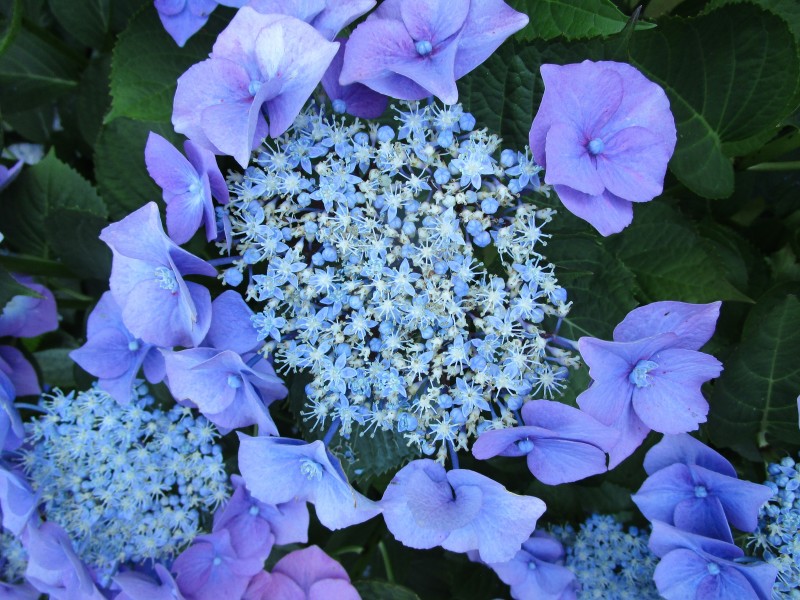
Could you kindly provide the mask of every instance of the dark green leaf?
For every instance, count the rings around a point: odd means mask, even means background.
[[[728,197],[734,190],[733,166],[722,150],[722,143],[741,142],[775,128],[791,111],[800,70],[795,40],[786,23],[778,17],[752,5],[731,5],[691,19],[670,19],[660,23],[659,28],[633,36],[630,47],[631,62],[649,78],[663,86],[670,100],[678,131],[678,142],[670,167],[681,182],[698,194],[710,198]]]
[[[725,363],[725,370],[715,384],[711,396],[708,429],[712,440],[718,445],[735,448],[751,454],[757,449],[780,442],[800,445],[800,430],[798,426],[798,393],[800,389],[800,302],[797,295],[798,287],[777,289],[758,302],[748,316],[739,346]]]
[[[354,428],[349,440],[345,440],[337,436],[333,448],[338,456],[343,457],[342,465],[350,479],[364,483],[387,472],[394,472],[411,460],[419,456],[414,445],[409,446],[402,434],[391,431],[371,431],[360,436],[358,428]],[[352,452],[353,462],[345,460]]]
[[[5,120],[15,132],[22,136],[28,141],[36,143],[45,144],[49,142],[52,134],[55,117],[55,107],[53,103],[47,105],[39,106],[30,110],[14,113],[9,115],[5,115]]]
[[[178,47],[164,29],[153,7],[148,6],[135,16],[128,27],[120,36],[113,53],[111,76],[112,109],[105,119],[107,123],[118,117],[125,117],[146,121],[169,121],[172,113],[172,104],[178,77],[192,65],[207,58],[217,35],[227,22],[222,10],[217,10],[202,29],[189,40],[183,48]]]
[[[109,81],[110,73],[110,55],[104,55],[91,62],[82,76],[77,93],[76,106],[78,128],[83,139],[89,144],[93,146],[96,141],[101,129],[104,116],[110,105]]]
[[[21,295],[35,297],[40,296],[35,291],[17,282],[6,269],[0,266],[0,313],[2,309],[13,297]]]
[[[519,40],[529,40],[536,39],[549,40],[560,36],[570,40],[612,35],[621,32],[629,19],[609,0],[514,0],[509,3],[516,10],[526,13],[530,19],[529,24],[516,35]],[[654,26],[648,23],[638,23],[637,28],[648,29]]]
[[[11,9],[11,14],[9,18],[4,20],[2,32],[0,32],[0,57],[10,47],[19,32],[21,26],[23,14],[23,7],[22,0],[14,0]]]
[[[42,161],[26,169],[22,173],[0,199],[0,219],[3,223],[6,235],[20,250],[33,254],[44,254],[49,244],[45,235],[45,220],[57,209],[70,209],[82,212],[89,216],[103,218],[107,216],[105,205],[91,184],[69,166],[59,160],[51,150]],[[58,237],[65,237],[71,242],[71,231],[61,230]]]
[[[45,34],[34,33],[23,26],[14,42],[0,58],[0,104],[6,114],[24,111],[49,102],[76,86],[82,63],[71,51],[55,38]]]
[[[42,372],[42,383],[53,387],[68,388],[75,388],[74,367],[74,362],[69,356],[70,348],[57,348],[38,351],[33,354]]]
[[[62,259],[64,263],[83,278],[107,279],[110,274],[111,262],[111,251],[98,237],[100,230],[108,224],[105,217],[92,214],[79,209],[58,207],[50,211],[44,222],[48,243],[54,252]]]
[[[109,27],[110,13],[110,0],[82,0],[78,2],[71,0],[49,0],[50,9],[56,19],[63,28],[78,41],[87,46],[98,48],[102,47]]]
[[[167,122],[143,122],[120,118],[106,125],[102,129],[95,148],[95,175],[99,189],[108,206],[111,220],[115,222],[150,201],[156,201],[162,197],[162,191],[149,176],[144,161],[144,150],[147,138],[151,130],[161,135],[177,145],[178,137]]]
[[[362,580],[352,583],[361,596],[363,600],[419,600],[419,596],[409,589],[399,585],[377,580]]]
[[[660,201],[636,206],[632,225],[608,242],[618,257],[634,274],[639,287],[649,302],[665,299],[699,303],[721,300],[750,301],[748,297],[738,290],[726,279],[723,262],[709,248],[681,215]]]
[[[567,290],[573,306],[559,333],[571,339],[576,339],[582,336],[590,336],[609,340],[612,330],[637,303],[633,293],[636,284],[634,276],[624,264],[595,239],[553,235],[546,248],[547,258],[556,265],[556,275],[560,284]]]

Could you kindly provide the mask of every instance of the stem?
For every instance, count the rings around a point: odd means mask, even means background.
[[[23,273],[30,275],[51,276],[69,278],[78,278],[68,267],[59,262],[37,257],[22,255],[16,255],[0,254],[0,265],[12,272]]]
[[[228,264],[231,264],[242,257],[238,256],[231,256],[229,257],[224,257],[208,260],[207,262],[213,266],[220,266]]]
[[[749,171],[789,171],[800,170],[800,161],[785,161],[783,162],[766,162],[757,164],[752,166],[747,169]]]
[[[453,469],[459,469],[459,463],[456,451],[453,444],[451,440],[447,440],[448,448]]]
[[[330,427],[326,433],[323,439],[323,445],[328,446],[333,438],[337,432],[341,424],[341,420],[339,418],[335,418]]]
[[[566,338],[555,335],[553,335],[551,339],[552,343],[559,346],[569,349],[573,350],[578,351],[578,344],[576,341],[570,340]]]
[[[259,351],[254,356],[249,359],[248,360],[246,364],[248,367],[252,367],[256,364],[263,358]]]
[[[385,545],[382,539],[378,544],[378,548],[381,554],[384,566],[386,573],[387,581],[391,584],[395,584],[395,579],[392,566],[389,557],[388,552]]]
[[[25,409],[45,414],[48,412],[46,410],[39,406],[27,403],[21,402],[17,402],[13,405],[18,409]]]

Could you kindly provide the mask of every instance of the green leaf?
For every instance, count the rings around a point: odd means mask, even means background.
[[[20,30],[23,16],[23,9],[22,0],[13,0],[13,4],[11,7],[11,17],[4,24],[3,30],[0,34],[0,56],[2,56],[15,39]]]
[[[33,354],[42,372],[42,383],[55,387],[66,388],[72,388],[76,387],[74,375],[74,369],[75,363],[69,356],[70,348],[55,348],[34,352]]]
[[[659,28],[632,36],[630,51],[630,61],[649,78],[663,86],[669,97],[678,132],[678,142],[670,167],[679,180],[697,194],[710,198],[722,198],[731,195],[734,186],[733,165],[723,152],[722,143],[742,142],[774,128],[791,112],[800,70],[796,42],[786,23],[778,17],[753,5],[730,5],[692,19],[673,18],[660,22]]]
[[[526,13],[530,19],[529,24],[517,34],[517,39],[522,40],[542,39],[549,40],[560,36],[570,40],[612,35],[621,32],[628,21],[628,17],[624,14],[609,0],[516,0],[509,3],[516,10]],[[649,23],[638,23],[636,29],[648,29],[655,26]]]
[[[174,144],[178,143],[179,137],[173,130],[170,124],[165,122],[144,122],[121,118],[113,121],[103,127],[95,146],[95,176],[100,192],[107,203],[111,220],[115,221],[121,219],[150,201],[157,200],[162,197],[162,191],[149,176],[144,161],[144,150],[147,138],[151,130],[163,136]]]
[[[45,230],[46,219],[58,209],[68,209],[84,213],[88,218],[95,217],[104,219],[107,215],[106,207],[92,185],[70,167],[59,160],[51,149],[42,161],[26,169],[0,198],[0,220],[4,225],[4,231],[10,241],[25,253],[44,255],[49,246]],[[57,232],[60,239],[56,244],[81,243],[77,238],[72,238],[69,230],[63,229]]]
[[[780,442],[800,445],[800,430],[798,426],[798,393],[800,389],[800,364],[797,359],[800,354],[800,304],[797,285],[787,288],[779,288],[762,299],[753,307],[746,321],[740,344],[725,363],[725,369],[715,384],[711,396],[708,429],[714,443],[726,447],[739,448],[752,454],[756,449]],[[788,288],[792,293],[786,294]]]
[[[110,16],[110,0],[82,0],[78,2],[71,0],[49,0],[49,7],[55,18],[64,29],[78,41],[87,46],[98,48],[103,47],[109,26]]]
[[[342,465],[350,479],[365,484],[376,477],[388,472],[394,472],[411,460],[419,456],[415,446],[409,446],[401,433],[380,430],[367,432],[362,437],[359,428],[354,428],[349,440],[345,440],[339,436],[336,437],[333,449],[338,456],[343,457],[352,454],[354,460],[350,462],[342,459]]]
[[[399,585],[383,581],[375,580],[361,580],[353,583],[354,586],[363,600],[419,600],[419,596],[409,589]]]
[[[106,124],[121,116],[146,121],[169,121],[172,113],[172,105],[178,77],[194,64],[206,59],[218,34],[227,22],[225,11],[217,10],[202,29],[189,40],[183,48],[178,47],[164,29],[152,5],[146,7],[134,17],[126,30],[121,34],[113,52],[111,80],[112,110],[106,117]]]
[[[110,56],[106,54],[91,62],[82,75],[76,97],[76,115],[78,128],[82,137],[90,146],[94,146],[101,129],[104,116],[110,105],[109,79],[110,75]]]
[[[76,87],[82,63],[67,46],[48,34],[33,32],[23,26],[14,42],[0,58],[0,104],[6,114],[25,111],[49,102]]]
[[[70,268],[84,278],[108,279],[111,268],[111,251],[98,237],[99,233],[108,223],[106,218],[79,209],[58,207],[50,211],[44,222],[48,243],[52,249],[63,261]]]
[[[639,287],[648,301],[668,299],[687,302],[704,303],[718,300],[751,301],[748,297],[734,287],[726,278],[724,264],[681,215],[662,202],[653,202],[636,206],[632,225],[607,242],[625,266],[633,272]]]
[[[27,111],[17,112],[13,114],[4,116],[5,122],[17,133],[22,136],[28,141],[35,143],[47,144],[51,138],[55,116],[55,104],[49,104],[36,107]]]
[[[555,273],[560,284],[567,290],[573,305],[568,316],[564,320],[560,334],[571,339],[588,336],[609,340],[613,329],[637,303],[633,291],[636,286],[634,275],[626,266],[597,240],[588,238],[562,235],[553,235],[546,248],[547,259],[556,265]]]
[[[39,297],[39,294],[27,287],[17,282],[5,268],[0,267],[0,312],[2,312],[2,308],[14,297],[19,295]]]

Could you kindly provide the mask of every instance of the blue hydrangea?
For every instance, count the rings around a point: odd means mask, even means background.
[[[582,524],[577,532],[569,525],[554,528],[552,532],[566,547],[566,566],[575,573],[579,583],[578,600],[613,598],[617,600],[656,600],[660,598],[653,581],[653,574],[658,560],[648,549],[648,532],[632,527],[625,531],[622,524],[610,515],[592,515]]]
[[[98,387],[85,392],[65,394],[58,390],[42,397],[40,404],[43,414],[26,424],[27,449],[21,457],[21,463],[33,488],[41,494],[44,518],[62,526],[72,539],[76,552],[83,561],[97,569],[102,579],[112,575],[121,563],[168,559],[184,549],[199,532],[201,514],[208,514],[230,494],[221,449],[215,442],[218,434],[214,426],[203,417],[193,417],[191,409],[176,406],[166,412],[156,407],[144,386],[139,386],[137,399],[124,408]]]
[[[232,201],[225,207],[236,253],[232,268],[240,271],[248,299],[258,306],[253,322],[280,372],[310,372],[304,416],[314,427],[335,423],[346,440],[355,429],[362,435],[380,430],[400,432],[409,443],[444,462],[448,446],[462,449],[484,429],[513,426],[523,396],[555,397],[578,359],[553,345],[554,336],[540,325],[547,316],[559,323],[572,306],[541,251],[550,236],[543,231],[554,211],[534,205],[529,193],[542,188],[523,155],[502,154],[499,137],[474,128],[474,119],[460,107],[405,103],[395,109],[398,127],[350,122],[325,115],[325,108],[308,106],[285,136],[257,150],[245,173],[229,177]],[[518,167],[515,190],[510,188],[504,164]],[[229,285],[240,279],[226,272],[222,280]]]
[[[760,509],[758,528],[749,538],[748,545],[767,562],[778,569],[778,577],[773,588],[773,600],[800,600],[800,464],[788,455],[779,462],[770,464],[767,469],[769,479],[765,483],[773,492],[773,497]]]
[[[27,563],[27,554],[20,540],[10,532],[0,529],[0,582],[12,584],[19,583],[23,579]]]

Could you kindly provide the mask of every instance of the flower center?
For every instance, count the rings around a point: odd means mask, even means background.
[[[519,451],[526,454],[531,452],[534,447],[534,443],[527,438],[515,442]]]
[[[587,144],[587,148],[589,153],[594,156],[598,155],[604,151],[605,147],[603,140],[599,138],[594,138]]]
[[[238,389],[242,384],[241,378],[237,375],[233,374],[229,374],[227,378],[227,385],[234,389]]]
[[[715,576],[719,574],[720,570],[719,566],[716,563],[710,562],[707,565],[707,569],[710,574]]]
[[[260,510],[258,506],[251,506],[251,507],[249,510],[250,515],[255,516],[259,514]]]
[[[699,485],[695,487],[694,492],[696,497],[699,498],[703,498],[707,497],[708,493],[708,492],[705,486]]]
[[[158,282],[160,287],[173,293],[177,292],[178,288],[178,283],[174,272],[169,268],[161,266],[156,268],[154,271],[155,278]]]
[[[415,43],[416,50],[419,55],[424,56],[428,54],[432,51],[432,45],[430,41],[426,40],[422,40]]]
[[[218,566],[220,565],[222,561],[220,557],[215,557],[212,562],[214,566]]]
[[[248,87],[248,93],[252,96],[256,95],[260,89],[263,83],[257,80],[251,80]]]
[[[658,364],[649,360],[641,360],[636,365],[629,375],[629,381],[639,388],[648,387],[652,382],[652,378],[649,374],[650,371],[658,367]]]
[[[309,459],[305,459],[301,461],[300,468],[301,473],[309,480],[314,480],[319,481],[322,477],[322,466],[318,463]]]
[[[138,341],[134,340],[130,342],[129,341],[128,348],[131,352],[135,352],[139,350],[139,345]]]
[[[533,560],[532,559],[529,563],[528,561],[528,569],[532,571],[537,569],[537,566]]]
[[[332,103],[332,107],[334,111],[338,114],[343,114],[346,110],[347,106],[345,101],[341,99],[335,99]]]

